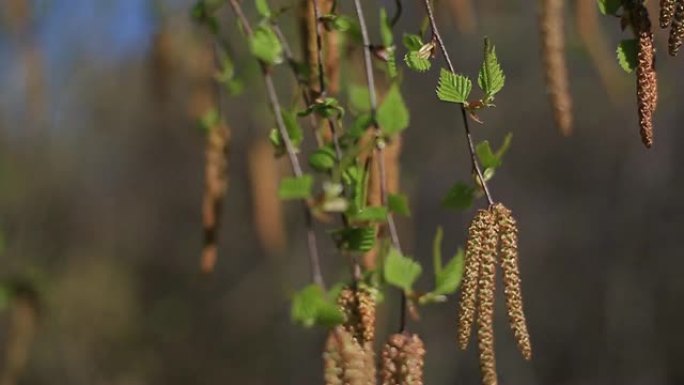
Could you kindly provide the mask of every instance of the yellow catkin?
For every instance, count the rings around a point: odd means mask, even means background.
[[[674,8],[672,16],[671,27],[668,43],[668,50],[670,55],[676,56],[678,52],[684,38],[684,0],[677,0],[675,5],[672,7]]]
[[[217,258],[218,233],[220,225],[220,218],[222,211],[222,204],[227,188],[228,181],[227,177],[228,153],[230,138],[230,128],[224,123],[220,122],[208,131],[205,152],[205,177],[202,210],[204,242],[201,259],[201,270],[205,273],[211,273],[214,269]]]
[[[381,362],[381,385],[423,385],[423,375],[424,357],[426,352],[422,340],[415,334],[411,335],[407,333],[398,333],[390,336],[382,351]]]
[[[569,89],[568,73],[564,55],[565,47],[563,9],[566,0],[540,0],[541,8],[540,17],[541,49],[547,88],[552,106],[555,121],[562,134],[568,137],[572,132],[572,101]]]
[[[458,342],[461,349],[465,349],[467,347],[476,310],[478,285],[483,244],[484,230],[491,217],[491,213],[487,210],[479,210],[469,226],[466,246],[464,274],[460,294],[458,321]]]
[[[376,314],[376,303],[373,295],[368,288],[360,286],[355,289],[350,287],[343,288],[338,296],[338,305],[345,317],[344,328],[350,332],[359,343],[364,344],[374,341]]]
[[[656,72],[654,66],[654,53],[653,34],[647,9],[642,4],[638,4],[634,12],[636,29],[638,36],[638,62],[636,71],[637,79],[637,99],[641,138],[644,145],[649,149],[653,143],[653,114],[656,108],[657,100],[657,81]]]
[[[668,28],[671,25],[675,9],[675,0],[660,0],[660,18],[659,16],[660,27],[664,29]]]
[[[323,355],[324,369],[324,380],[326,385],[375,385],[375,372],[374,365],[371,365],[372,360],[368,361],[368,349],[361,346],[345,328],[339,326],[331,330],[326,341],[325,348]]]
[[[517,225],[515,220],[512,215],[511,211],[498,202],[494,207],[497,215],[497,222],[499,227],[500,241],[500,254],[505,296],[510,325],[519,349],[526,360],[531,359],[532,352],[529,333],[527,328],[523,305],[519,267]]]
[[[478,302],[477,310],[478,316],[478,330],[477,330],[480,365],[483,385],[497,385],[496,363],[494,348],[494,330],[493,326],[496,270],[496,262],[498,238],[498,226],[495,215],[489,210],[484,225],[480,267]]]

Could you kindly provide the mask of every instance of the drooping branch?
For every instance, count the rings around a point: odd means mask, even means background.
[[[259,61],[260,69],[266,85],[266,89],[270,105],[275,116],[277,129],[282,139],[293,173],[297,177],[302,177],[303,173],[295,147],[290,137],[283,119],[281,107],[276,91],[272,76],[267,65],[263,62]],[[318,285],[324,288],[324,282],[321,270],[320,261],[316,237],[313,227],[313,221],[312,214],[306,202],[302,201],[307,234],[307,243],[311,268],[312,281]],[[240,24],[248,37],[252,36],[253,30],[249,22],[244,13],[238,0],[230,0],[231,7],[238,18]]]
[[[465,134],[468,145],[469,154],[471,159],[472,167],[475,172],[484,192],[489,204],[491,206],[494,202],[492,195],[489,189],[481,168],[479,164],[475,150],[474,142],[470,131],[468,115],[464,105],[461,103],[461,113],[464,126]],[[423,0],[433,34],[441,51],[450,71],[455,74],[455,68],[447,51],[446,46],[439,31],[435,18],[431,2],[431,0]]]

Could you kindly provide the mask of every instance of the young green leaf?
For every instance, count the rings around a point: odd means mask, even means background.
[[[409,124],[409,112],[401,94],[400,87],[396,83],[391,86],[377,112],[377,119],[382,131],[389,135],[395,134],[407,128]]]
[[[284,200],[303,199],[309,198],[311,196],[313,184],[313,179],[311,175],[304,175],[301,177],[286,177],[281,180],[278,191],[279,198]]]
[[[606,15],[616,15],[622,4],[621,0],[597,0],[597,4],[601,14]]]
[[[330,170],[335,166],[336,160],[336,156],[334,150],[328,146],[325,146],[318,149],[312,153],[309,157],[309,165],[314,169],[321,172],[326,172]]]
[[[428,71],[431,67],[431,62],[429,58],[425,58],[424,55],[421,55],[420,51],[409,51],[404,55],[404,60],[407,66],[412,70],[419,72],[424,72]]]
[[[362,227],[353,227],[340,230],[335,233],[339,245],[343,249],[354,252],[366,252],[371,250],[375,245],[376,234],[374,226],[366,226]]]
[[[388,16],[386,11],[383,7],[380,11],[380,27],[381,41],[385,47],[389,47],[393,45],[393,35],[392,30]]]
[[[501,160],[494,154],[488,141],[485,140],[476,145],[476,152],[481,164],[484,169],[495,168],[500,167]]]
[[[504,140],[502,144],[499,148],[496,153],[496,157],[501,160],[505,154],[508,150],[511,144],[513,135],[510,131],[504,138]]]
[[[466,103],[472,88],[472,83],[470,79],[462,75],[455,74],[445,69],[441,69],[440,74],[439,82],[437,90],[437,96],[441,101],[457,103]]]
[[[404,34],[403,39],[403,43],[407,50],[412,51],[418,51],[423,45],[423,43],[421,37],[417,35],[413,34]]]
[[[269,6],[267,0],[255,0],[255,6],[258,13],[262,18],[269,19],[271,18],[272,14]]]
[[[436,231],[435,235],[433,239],[433,269],[436,275],[440,274],[442,270],[442,252],[441,252],[443,236],[443,230],[441,226],[439,226]]]
[[[383,222],[387,220],[388,211],[386,207],[380,206],[367,206],[363,208],[350,215],[352,220],[366,222],[364,221],[373,222]]]
[[[618,62],[620,66],[625,72],[630,73],[635,69],[638,63],[637,56],[638,47],[637,46],[637,39],[627,39],[621,41],[618,46],[616,51],[617,55]]]
[[[368,88],[354,83],[350,83],[347,88],[347,91],[349,103],[349,107],[354,111],[361,112],[365,112],[370,110],[370,98]]]
[[[204,132],[208,132],[216,127],[220,124],[220,117],[218,111],[213,108],[203,114],[200,118],[200,127]]]
[[[283,59],[282,55],[283,51],[281,44],[277,36],[269,26],[262,24],[254,30],[253,34],[250,38],[249,42],[250,46],[250,50],[255,57],[264,62],[271,65],[280,63]]]
[[[468,208],[472,205],[475,195],[476,189],[462,182],[458,182],[451,188],[444,199],[443,198],[442,204],[444,207],[459,210],[463,210]]]
[[[413,285],[422,272],[422,268],[419,263],[409,258],[402,255],[399,251],[394,248],[391,248],[384,262],[383,273],[384,271],[384,277],[387,283],[400,288],[407,292],[411,292]]]
[[[388,194],[388,207],[390,211],[399,215],[407,216],[407,217],[411,215],[407,197],[402,194]]]
[[[478,77],[478,84],[485,94],[485,102],[490,103],[493,99],[494,95],[500,91],[503,87],[505,82],[505,76],[498,61],[495,50],[495,46],[491,43],[489,39],[485,37],[484,42],[484,58]]]
[[[435,290],[432,291],[436,295],[442,295],[453,294],[458,288],[462,279],[464,267],[464,253],[462,249],[459,249],[456,255],[438,272],[436,271],[435,279],[436,281]]]
[[[301,324],[306,327],[311,327],[315,325],[330,327],[344,322],[344,316],[334,302],[330,299],[332,296],[325,293],[321,287],[315,284],[311,284],[298,292],[292,297],[291,312],[291,319],[295,322]]]

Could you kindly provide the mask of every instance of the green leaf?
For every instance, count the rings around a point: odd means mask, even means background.
[[[409,206],[407,197],[402,194],[388,194],[388,207],[391,212],[401,215],[409,217],[411,214]]]
[[[500,165],[501,161],[493,152],[489,143],[486,139],[476,146],[476,152],[483,168],[496,168]]]
[[[220,115],[216,109],[212,108],[207,111],[201,116],[199,121],[201,129],[205,132],[209,132],[220,124]]]
[[[438,272],[436,270],[436,277],[435,275],[436,283],[435,290],[432,292],[436,295],[445,295],[454,293],[460,285],[463,276],[464,266],[464,253],[462,249],[459,249],[456,255]]]
[[[395,134],[407,128],[409,124],[409,112],[401,94],[398,84],[394,83],[391,87],[385,97],[377,112],[377,119],[382,131],[389,135]]]
[[[321,172],[326,172],[330,170],[335,166],[336,162],[336,158],[335,151],[331,148],[329,146],[325,146],[318,149],[312,153],[309,157],[309,165],[314,169]]]
[[[621,0],[597,0],[597,4],[600,11],[603,15],[615,15],[622,5]]]
[[[490,103],[493,99],[494,95],[500,91],[503,87],[505,82],[505,77],[497,58],[494,45],[485,36],[484,45],[484,58],[478,77],[478,84],[485,94],[485,102]]]
[[[360,209],[351,215],[351,219],[355,221],[383,222],[387,220],[388,211],[386,207],[382,206],[368,206]]]
[[[392,30],[388,16],[386,11],[383,7],[380,11],[380,27],[381,41],[385,47],[389,47],[393,45],[393,35]]]
[[[370,113],[364,113],[355,118],[352,125],[347,133],[354,139],[360,139],[363,134],[373,123],[372,117]]]
[[[422,272],[422,268],[419,263],[409,258],[402,255],[399,251],[394,248],[391,248],[384,262],[383,273],[384,271],[384,277],[387,283],[400,288],[407,292],[411,292],[413,285]]]
[[[298,122],[296,113],[290,110],[282,109],[281,114],[291,141],[296,148],[298,148],[303,140],[304,134],[302,129]]]
[[[502,144],[496,153],[497,158],[502,159],[505,154],[508,150],[511,144],[513,135],[510,131],[504,138],[504,140]]]
[[[396,78],[398,75],[398,73],[396,61],[396,50],[393,48],[395,47],[391,47],[387,49],[387,59],[386,57],[387,73],[389,78],[392,79]]]
[[[262,24],[254,30],[253,35],[249,38],[250,50],[255,57],[268,64],[277,64],[283,61],[283,50],[281,44],[277,36],[268,25]]]
[[[433,239],[433,268],[436,275],[440,274],[442,270],[442,254],[441,250],[443,237],[443,230],[440,225],[437,230]]]
[[[423,45],[423,43],[421,37],[417,35],[413,34],[404,34],[403,39],[403,43],[407,50],[412,51],[418,51]]]
[[[303,116],[307,116],[314,113],[324,118],[341,118],[344,114],[344,108],[341,107],[338,100],[332,97],[327,97],[323,100],[317,99],[312,105],[308,106],[305,110],[298,113],[298,115]]]
[[[266,19],[270,19],[272,15],[270,8],[268,4],[267,0],[255,0],[255,4],[256,8],[257,11],[260,16]]]
[[[419,72],[424,72],[428,71],[431,67],[431,61],[427,58],[423,57],[419,51],[410,51],[405,54],[404,59],[407,66],[412,70]]]
[[[368,89],[366,86],[362,86],[357,84],[352,83],[348,86],[347,90],[349,102],[349,106],[355,111],[361,112],[365,112],[370,110],[370,97]]]
[[[442,204],[444,207],[459,210],[463,210],[469,208],[473,202],[476,189],[462,182],[458,182],[451,188],[444,199],[443,198]]]
[[[311,284],[298,292],[292,297],[291,312],[291,319],[295,322],[301,324],[306,327],[311,327],[315,325],[319,325],[327,327],[331,327],[344,322],[344,316],[335,303],[331,300],[331,296],[325,293],[321,287],[315,284]]]
[[[284,200],[303,199],[309,198],[311,195],[313,184],[313,179],[311,175],[304,175],[301,177],[286,177],[281,180],[278,192],[279,197]]]
[[[627,39],[621,41],[618,46],[616,51],[617,55],[617,59],[620,66],[625,72],[630,73],[635,69],[638,63],[637,54],[638,50],[637,41],[636,39]]]
[[[472,88],[472,83],[470,79],[462,75],[455,74],[445,69],[441,69],[440,74],[439,82],[437,90],[437,96],[441,101],[457,103],[465,103],[467,100]]]
[[[376,234],[375,228],[372,226],[364,226],[362,227],[353,227],[340,230],[335,233],[339,245],[343,249],[354,252],[366,252],[371,250],[375,246]]]

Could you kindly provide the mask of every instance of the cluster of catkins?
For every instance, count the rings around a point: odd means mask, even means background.
[[[498,261],[503,272],[504,290],[510,325],[519,349],[525,359],[531,359],[531,345],[523,308],[518,261],[517,232],[517,225],[510,211],[499,202],[486,209],[479,210],[469,226],[465,260],[465,268],[459,310],[458,341],[461,349],[466,349],[471,332],[471,329],[477,314],[477,334],[483,385],[497,385],[497,379],[494,349],[494,331],[493,326],[496,266]]]
[[[377,385],[375,355],[373,347],[375,331],[375,300],[371,291],[362,286],[356,286],[343,288],[338,297],[338,305],[345,318],[345,322],[329,332],[323,356],[324,366],[325,385]],[[416,334],[398,333],[390,336],[382,351],[380,362],[380,380],[382,385],[423,385],[423,366],[425,351],[422,340]]]
[[[676,56],[680,47],[684,39],[684,0],[660,0],[660,17],[659,19],[661,28],[665,29],[670,28],[668,50],[670,55]]]

